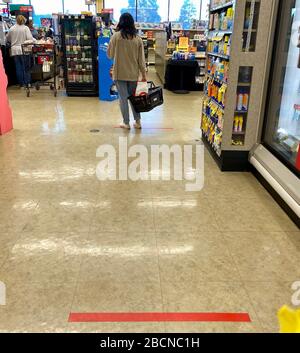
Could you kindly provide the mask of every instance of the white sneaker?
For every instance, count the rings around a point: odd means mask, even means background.
[[[135,122],[134,127],[136,129],[142,129],[141,123],[139,122]]]
[[[121,123],[120,126],[120,128],[130,130],[131,128],[129,124]]]

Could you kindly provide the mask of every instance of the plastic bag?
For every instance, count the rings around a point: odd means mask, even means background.
[[[51,71],[51,67],[49,62],[45,60],[43,63],[43,67],[42,69],[44,73],[49,73]]]
[[[139,81],[137,84],[136,93],[135,91],[135,96],[141,96],[148,95],[149,91],[148,83],[143,81]]]

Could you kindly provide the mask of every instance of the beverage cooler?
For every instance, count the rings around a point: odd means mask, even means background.
[[[96,29],[95,19],[91,16],[81,15],[75,15],[65,16],[67,15],[61,17],[62,43],[64,55],[64,64],[66,91],[68,96],[97,96],[98,92],[97,46]]]
[[[271,75],[268,89],[266,109],[264,125],[261,142],[252,152],[251,162],[257,170],[274,195],[288,211],[291,217],[299,224],[300,214],[300,96],[300,0],[285,0],[279,2],[279,9],[276,29],[274,49],[272,55]]]

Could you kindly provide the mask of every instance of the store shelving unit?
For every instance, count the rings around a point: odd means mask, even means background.
[[[235,5],[235,1],[228,1],[230,2],[224,1],[218,1],[220,4],[221,5],[216,5],[214,4],[218,2],[216,1],[212,1],[211,3],[210,10],[211,13],[226,9]]]
[[[206,61],[207,57],[206,55],[207,43],[207,39],[204,32],[200,32],[196,33],[199,35],[199,33],[204,38],[200,39],[197,39],[199,38],[195,36],[189,40],[193,43],[193,47],[197,47],[196,58],[198,62],[199,68],[199,72],[197,78],[196,76],[196,81],[200,86],[201,84],[202,91],[204,86],[206,74]]]
[[[206,74],[205,70],[206,66],[206,40],[200,40],[194,35],[204,35],[205,31],[200,29],[191,29],[187,30],[177,29],[173,29],[173,33],[179,36],[180,35],[187,36],[191,42],[193,42],[195,47],[197,47],[202,50],[195,53],[197,62],[199,63],[199,75],[197,75],[196,80],[198,84],[203,86],[205,82],[205,78]],[[165,30],[160,30],[155,33],[156,40],[155,45],[155,66],[157,74],[160,79],[162,83],[165,83],[165,77],[166,67],[168,60],[172,58],[172,54],[168,53],[167,34]]]
[[[269,3],[275,0],[243,0],[233,1],[211,0],[210,7],[210,14],[207,57],[207,71],[201,123],[202,138],[218,164],[223,171],[238,171],[247,169],[249,153],[256,142],[263,102],[264,88],[264,78],[267,77],[268,47],[267,43],[271,35],[272,7]]]
[[[146,57],[146,61],[148,66],[153,65],[155,65],[155,46],[156,40],[155,35],[156,37],[157,30],[155,31],[148,29],[143,29],[143,33],[141,37],[144,43]]]
[[[223,59],[228,60],[230,60],[230,56],[218,53],[208,52],[208,54],[207,52],[208,56],[212,56]]]
[[[64,62],[66,90],[68,96],[97,96],[98,92],[97,67],[97,50],[96,27],[95,22],[92,16],[82,15],[65,15],[61,17],[62,39],[62,47],[64,55]]]
[[[159,78],[164,85],[165,82],[165,77],[166,67],[167,61],[170,57],[167,58],[167,34],[165,30],[161,30],[156,32],[156,37],[155,58],[155,69],[157,74]]]

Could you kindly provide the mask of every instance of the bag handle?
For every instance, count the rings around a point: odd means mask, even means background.
[[[149,81],[146,83],[150,84],[150,88],[155,88],[156,87],[153,81]]]

